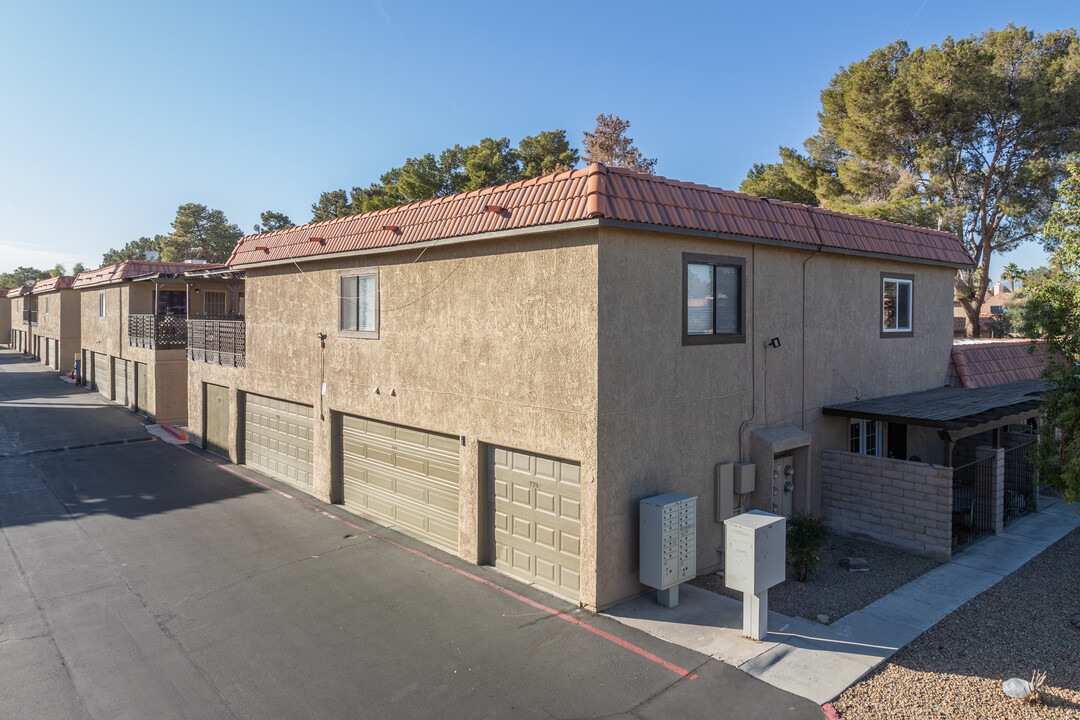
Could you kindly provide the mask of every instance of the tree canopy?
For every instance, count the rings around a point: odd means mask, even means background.
[[[610,166],[623,167],[642,173],[652,173],[657,162],[657,158],[645,158],[635,145],[632,138],[625,135],[631,123],[611,114],[599,114],[596,119],[596,126],[593,132],[583,132],[584,151],[581,158],[587,163],[600,163]]]
[[[554,130],[523,138],[515,149],[507,138],[483,138],[479,143],[465,147],[458,145],[443,150],[438,156],[429,153],[417,158],[407,158],[402,166],[389,170],[367,188],[355,186],[349,191],[340,189],[324,192],[312,206],[313,222],[440,197],[455,193],[503,184],[572,168],[579,162],[578,151],[570,147],[564,130]]]
[[[1004,29],[913,50],[900,40],[839,72],[821,94],[820,131],[804,143],[804,153],[782,147],[781,162],[752,170],[742,187],[750,188],[763,177],[775,177],[769,187],[789,187],[774,180],[779,173],[813,194],[819,204],[829,209],[947,230],[960,236],[976,263],[958,273],[954,291],[967,316],[969,335],[979,336],[979,311],[986,297],[991,255],[1037,236],[1050,211],[1066,157],[1080,149],[1080,44],[1073,29],[1039,35],[1011,24]]]
[[[52,276],[49,270],[41,270],[31,267],[21,266],[8,273],[0,273],[0,289],[10,289],[31,284],[36,281],[50,278]]]
[[[255,226],[255,233],[266,232],[273,232],[279,230],[295,227],[295,225],[287,215],[273,211],[268,210],[260,214],[260,224]]]
[[[1024,286],[1023,325],[1027,336],[1045,339],[1051,359],[1043,375],[1048,383],[1040,413],[1042,428],[1035,459],[1042,479],[1061,488],[1067,503],[1080,500],[1080,160],[1068,164],[1068,175],[1059,187],[1059,198],[1042,231],[1054,249],[1048,271],[1029,274]]]
[[[222,264],[229,256],[243,233],[238,225],[230,223],[221,210],[212,210],[201,204],[190,203],[179,206],[176,216],[172,224],[173,232],[162,240],[161,260],[168,262],[180,262],[191,259],[199,259]]]
[[[166,239],[164,235],[155,235],[155,238],[141,237],[128,243],[120,249],[111,249],[104,254],[102,260],[102,266],[112,265],[128,260],[140,260],[145,258],[147,252],[154,251],[160,253],[162,249],[162,241]]]

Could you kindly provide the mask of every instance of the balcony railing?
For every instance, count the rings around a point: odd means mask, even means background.
[[[201,318],[190,318],[188,322],[187,350],[188,360],[239,368],[245,367],[245,324],[243,320],[235,319]]]
[[[187,319],[183,317],[173,316],[141,315],[129,315],[128,337],[130,346],[152,349],[181,349],[187,346]]]

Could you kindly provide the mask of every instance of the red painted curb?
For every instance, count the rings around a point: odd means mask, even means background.
[[[843,720],[839,714],[833,706],[829,703],[826,703],[821,706],[823,711],[825,715],[828,720]]]
[[[178,439],[183,441],[187,441],[187,437],[186,433],[171,426],[167,424],[160,424],[161,428]]]

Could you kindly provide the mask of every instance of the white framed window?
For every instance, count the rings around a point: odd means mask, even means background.
[[[361,268],[343,271],[339,276],[339,335],[351,337],[378,338],[379,312],[378,268]]]
[[[224,316],[226,313],[226,300],[224,291],[216,291],[208,290],[204,292],[204,314],[208,316]]]
[[[911,335],[913,330],[913,276],[909,275],[881,273],[881,279],[882,301],[881,306],[881,336]]]
[[[106,317],[106,293],[102,290],[99,294],[99,318],[103,318]]]
[[[877,456],[882,455],[882,425],[881,421],[851,419],[849,427],[849,452]]]

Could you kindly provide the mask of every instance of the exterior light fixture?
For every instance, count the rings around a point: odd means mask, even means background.
[[[781,348],[781,342],[779,337],[774,337],[768,341],[767,341],[766,345],[773,348]]]

